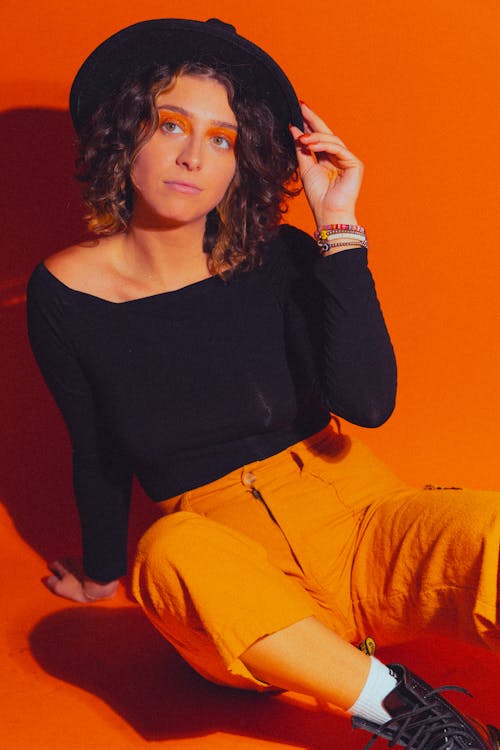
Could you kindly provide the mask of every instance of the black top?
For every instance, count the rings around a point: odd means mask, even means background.
[[[331,412],[361,426],[378,426],[388,418],[394,406],[396,375],[394,356],[363,249],[352,249],[318,259],[315,240],[294,227],[284,226],[267,247],[263,266],[251,272],[237,273],[228,283],[215,276],[176,290],[117,304],[67,287],[41,263],[34,271],[28,284],[28,323],[31,345],[41,371],[66,421],[73,447],[74,486],[82,527],[85,572],[102,583],[118,577],[126,571],[126,544],[131,481],[134,473],[152,499],[159,501],[204,484],[248,463],[274,454],[324,428]]]

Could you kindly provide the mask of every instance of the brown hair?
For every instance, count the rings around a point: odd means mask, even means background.
[[[295,184],[298,178],[296,157],[287,141],[288,135],[281,132],[269,107],[264,102],[249,98],[226,72],[200,64],[187,63],[175,69],[165,66],[157,66],[144,70],[124,84],[116,95],[102,103],[79,136],[78,179],[85,183],[84,198],[89,211],[86,217],[89,229],[93,234],[111,235],[126,230],[133,211],[133,189],[130,176],[132,162],[142,147],[158,128],[156,100],[160,93],[172,87],[179,76],[185,74],[214,78],[226,88],[229,102],[238,122],[238,138],[236,144],[236,173],[222,201],[207,217],[203,249],[210,255],[211,271],[227,278],[235,269],[248,270],[260,264],[262,247],[276,231],[286,210],[286,199],[301,192]]]

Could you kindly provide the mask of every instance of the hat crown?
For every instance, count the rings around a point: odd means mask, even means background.
[[[288,131],[288,123],[304,127],[299,103],[292,86],[282,69],[267,53],[255,44],[237,34],[236,27],[217,18],[200,21],[186,19],[164,18],[139,22],[117,32],[100,44],[85,60],[74,79],[70,94],[70,110],[77,133],[81,131],[101,102],[116,93],[127,77],[152,65],[170,65],[175,67],[187,62],[200,63],[226,71],[238,85],[239,89],[258,99],[266,102],[289,140],[290,149],[294,152],[294,145]]]
[[[220,28],[220,29],[236,35],[236,29],[234,25],[224,22],[219,19],[215,18],[211,18],[206,21],[206,23],[211,25],[211,26]]]

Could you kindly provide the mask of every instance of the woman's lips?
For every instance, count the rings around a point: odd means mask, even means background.
[[[166,185],[176,191],[189,194],[195,194],[200,193],[202,189],[193,184],[184,182],[176,181],[165,181]]]

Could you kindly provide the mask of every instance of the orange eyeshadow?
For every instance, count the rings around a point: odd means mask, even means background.
[[[171,121],[177,124],[183,128],[185,132],[191,132],[191,124],[189,120],[179,113],[163,110],[159,110],[159,124],[160,126],[166,122]]]
[[[227,128],[221,127],[216,127],[209,129],[208,136],[221,136],[227,139],[233,147],[235,143],[237,138],[237,133],[234,131]]]

